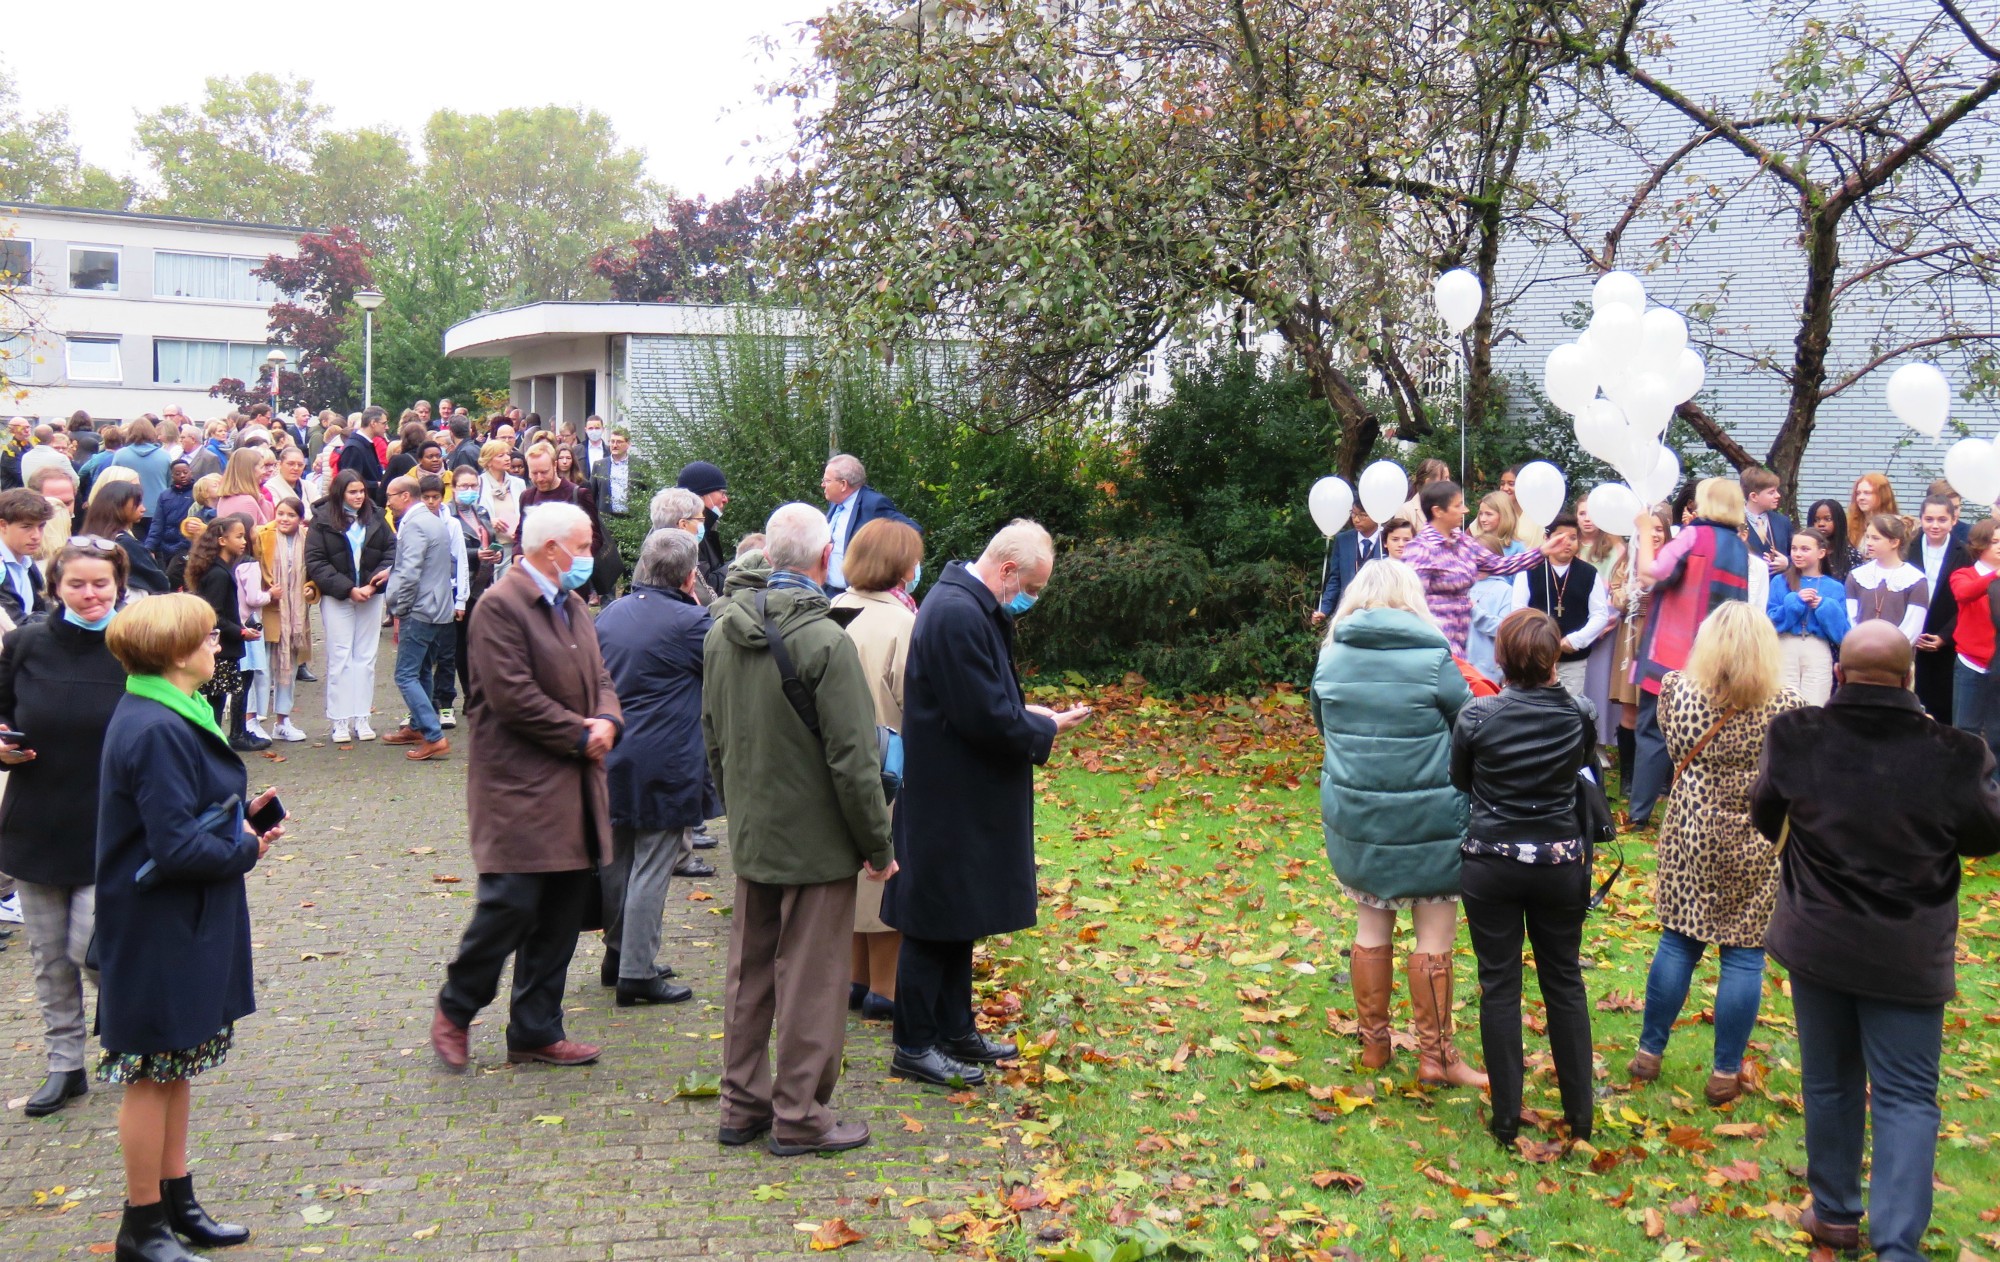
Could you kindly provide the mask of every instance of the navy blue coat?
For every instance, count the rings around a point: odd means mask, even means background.
[[[243,877],[257,862],[259,844],[241,828],[241,812],[213,833],[196,831],[195,820],[231,797],[244,801],[248,779],[242,762],[224,741],[153,700],[129,694],[120,699],[105,736],[97,830],[97,945],[101,971],[98,1033],[105,1050],[148,1054],[192,1048],[254,1010],[250,924]],[[136,886],[137,873],[150,859],[156,883],[144,891]]]
[[[637,585],[632,592],[609,605],[595,622],[599,646],[623,711],[625,730],[607,760],[612,825],[645,832],[689,828],[703,823],[707,761],[701,728],[703,647],[711,622],[710,614],[683,592]]]
[[[903,523],[922,533],[922,528],[917,522],[900,511],[889,497],[869,486],[864,485],[854,493],[846,537],[850,541],[863,526],[880,517]],[[829,587],[829,595],[837,594],[845,588]],[[830,519],[836,505],[826,509]]]
[[[1326,581],[1319,600],[1318,611],[1329,616],[1334,612],[1345,589],[1352,581],[1363,563],[1360,558],[1360,538],[1356,530],[1351,527],[1336,533],[1332,542],[1332,555],[1328,564]],[[1371,545],[1375,556],[1380,556],[1381,531]]]
[[[1767,547],[1789,558],[1789,552],[1796,529],[1794,523],[1782,513],[1774,510],[1766,515],[1765,522],[1768,533],[1768,538],[1746,524],[1746,528],[1752,536],[1748,542],[1753,557],[1761,557]]]
[[[900,871],[884,889],[883,921],[907,934],[929,940],[962,941],[1029,928],[1036,923],[1033,790],[1034,768],[1048,760],[1057,728],[1052,718],[1027,712],[1013,661],[1013,619],[962,562],[952,562],[918,611],[907,660],[904,691],[905,783],[895,805],[893,834]]]

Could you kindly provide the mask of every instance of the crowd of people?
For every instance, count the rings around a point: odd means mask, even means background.
[[[447,758],[463,718],[475,903],[431,1008],[431,1047],[447,1071],[471,1068],[474,1023],[513,963],[504,1045],[509,1062],[580,1066],[603,1050],[569,1036],[564,995],[580,933],[603,928],[602,982],[620,1007],[686,1003],[695,993],[660,954],[671,877],[708,875],[706,822],[726,815],[735,886],[726,968],[719,1142],[790,1157],[868,1143],[866,1123],[833,1112],[849,1013],[889,1022],[892,1077],[967,1090],[1020,1050],[974,1020],[975,944],[1035,924],[1034,772],[1091,710],[1028,704],[1014,659],[1014,630],[1054,578],[1056,543],[1032,520],[1008,523],[973,560],[940,565],[920,606],[926,537],[847,453],[826,462],[819,504],[787,503],[726,549],[727,474],[698,459],[656,491],[623,432],[502,412],[477,422],[447,400],[406,410],[392,439],[386,411],[277,417],[263,405],[199,426],[173,415],[116,426],[13,427],[0,461],[0,765],[0,865],[16,882],[48,1045],[48,1073],[24,1111],[49,1116],[88,1091],[86,982],[97,988],[98,1081],[118,1084],[127,1199],[117,1256],[167,1262],[250,1235],[203,1209],[186,1168],[190,1082],[222,1061],[256,1001],[245,878],[285,827],[274,791],[253,792],[240,755],[306,737],[300,690],[323,646],[323,727],[338,745],[379,739],[415,764]],[[1423,1087],[1484,1089],[1492,1135],[1511,1146],[1524,1126],[1523,946],[1533,947],[1566,1134],[1592,1136],[1594,1056],[1583,956],[1594,847],[1613,827],[1604,789],[1616,769],[1634,828],[1660,814],[1652,898],[1661,928],[1627,1076],[1636,1089],[1657,1080],[1699,962],[1712,945],[1721,960],[1707,1101],[1737,1100],[1770,955],[1789,970],[1802,1047],[1812,1237],[1851,1248],[1865,1211],[1879,1257],[1911,1260],[1928,1218],[1943,1007],[1951,995],[1959,858],[2000,850],[1988,669],[1993,655],[2000,526],[1959,524],[1957,498],[1934,486],[1911,524],[1878,474],[1793,527],[1765,470],[1709,480],[1606,531],[1582,502],[1547,524],[1524,519],[1507,472],[1473,512],[1445,466],[1426,461],[1411,500],[1383,523],[1361,510],[1334,540],[1314,621],[1327,631],[1309,697],[1323,743],[1321,797],[1329,862],[1356,911],[1349,969],[1364,1069],[1394,1063],[1397,913],[1413,922],[1402,972]],[[1461,906],[1476,964],[1481,1070],[1457,1049],[1455,962]],[[388,632],[404,719],[378,738],[371,723],[378,648]],[[643,515],[645,533],[629,568],[605,519]],[[1860,1187],[1864,1117],[1875,1121],[1872,1199]],[[1914,805],[1889,826],[1865,802],[1891,792]]]

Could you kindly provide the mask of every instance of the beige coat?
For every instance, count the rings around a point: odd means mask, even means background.
[[[850,589],[831,602],[835,609],[859,609],[861,613],[848,625],[847,634],[858,650],[874,704],[877,724],[898,729],[902,728],[904,674],[916,616],[894,596],[885,592],[866,592]],[[894,932],[879,916],[884,883],[858,879],[855,924],[856,933]]]

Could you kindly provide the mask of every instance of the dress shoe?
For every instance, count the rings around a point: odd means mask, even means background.
[[[694,993],[690,987],[674,984],[657,977],[649,980],[636,980],[620,979],[616,985],[616,1006],[623,1008],[637,1005],[678,1004],[691,999]]]
[[[607,952],[600,966],[600,985],[606,988],[616,987],[620,982],[620,953],[613,950]],[[657,966],[654,977],[665,979],[672,979],[678,975],[676,970],[670,966]]]
[[[890,1071],[890,1077],[922,1082],[938,1086],[979,1086],[985,1083],[985,1071],[980,1065],[961,1063],[935,1047],[914,1050],[897,1047],[894,1051]]]
[[[230,738],[229,744],[231,749],[240,752],[259,752],[268,748],[272,743],[270,739],[263,737],[252,736],[247,731]]]
[[[725,1146],[738,1147],[750,1144],[765,1136],[770,1130],[772,1125],[769,1119],[761,1122],[741,1127],[722,1126],[718,1128],[717,1139],[718,1143]]]
[[[865,994],[859,1008],[860,1014],[864,1020],[892,1020],[895,1013],[894,1001],[871,991]]]
[[[87,1093],[87,1074],[83,1069],[67,1071],[51,1071],[43,1083],[30,1097],[23,1108],[28,1117],[43,1117],[59,1111],[71,1100]]]
[[[698,851],[703,850],[714,850],[718,844],[718,840],[712,835],[704,832],[696,834],[692,839],[691,848]]]
[[[448,1071],[455,1073],[464,1072],[469,1064],[468,1030],[460,1027],[447,1016],[440,1007],[435,1011],[431,1034],[431,1040],[436,1057]]]
[[[296,668],[295,679],[299,682],[318,682],[318,677],[312,673],[306,664],[302,663]]]
[[[1818,1216],[1814,1207],[1809,1207],[1801,1213],[1799,1229],[1807,1232],[1816,1244],[1838,1251],[1851,1252],[1861,1249],[1861,1232],[1858,1224],[1833,1224],[1822,1221]]]
[[[866,995],[870,993],[866,982],[851,982],[848,997],[848,1007],[850,1011],[859,1011]]]
[[[713,877],[716,873],[716,869],[704,861],[691,856],[682,860],[672,871],[675,876],[698,878]]]
[[[982,1062],[989,1063],[1018,1057],[1019,1051],[1016,1043],[1009,1040],[992,1040],[975,1031],[966,1035],[945,1040],[939,1045],[944,1054],[954,1060],[967,1063]]]
[[[251,1238],[250,1228],[237,1224],[216,1222],[195,1198],[191,1175],[184,1175],[178,1178],[161,1181],[162,1203],[166,1208],[168,1221],[174,1231],[197,1247],[216,1248],[242,1244]]]
[[[401,726],[381,738],[382,743],[386,745],[420,745],[424,743],[424,738],[421,732],[413,727]]]
[[[128,1202],[124,1206],[122,1220],[114,1243],[115,1262],[201,1262],[199,1256],[187,1252],[173,1232],[164,1203],[158,1202],[148,1205],[134,1205]]]
[[[601,1054],[601,1047],[565,1039],[555,1043],[532,1049],[509,1049],[508,1062],[516,1064],[534,1062],[566,1067],[588,1064],[598,1059]]]
[[[772,1155],[781,1157],[846,1151],[858,1148],[868,1143],[871,1134],[866,1124],[858,1121],[838,1121],[822,1135],[814,1139],[801,1141],[785,1141],[772,1134],[766,1147]]]
[[[1713,1106],[1719,1106],[1732,1102],[1742,1095],[1743,1085],[1740,1073],[1725,1073],[1719,1072],[1712,1072],[1704,1086],[1704,1098]]]
[[[1635,1053],[1627,1069],[1628,1079],[1633,1082],[1642,1083],[1654,1082],[1659,1078],[1662,1066],[1662,1055],[1639,1050]]]
[[[449,739],[441,737],[438,741],[423,741],[406,751],[405,758],[411,761],[423,761],[441,759],[448,756],[451,748]]]

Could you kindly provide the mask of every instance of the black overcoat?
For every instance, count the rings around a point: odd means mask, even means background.
[[[105,646],[105,633],[78,627],[59,616],[9,632],[0,648],[0,720],[28,736],[37,759],[9,768],[4,800],[0,800],[0,870],[31,883],[62,887],[88,886],[94,879],[100,765],[107,727],[124,691],[125,671]]]
[[[595,624],[600,648],[623,710],[626,729],[605,762],[609,780],[611,820],[615,826],[647,831],[693,828],[703,822],[707,758],[701,727],[703,652],[711,615],[684,592],[637,585],[603,611]]]
[[[99,1038],[107,1051],[146,1053],[189,1049],[255,1010],[249,916],[243,876],[258,862],[258,843],[240,825],[248,778],[243,764],[225,741],[152,699],[128,694],[118,703],[105,738],[97,832],[96,931],[100,967]],[[196,821],[233,796],[240,805],[234,816],[208,832],[195,828]],[[139,871],[150,860],[154,866],[150,888],[138,887]]]
[[[950,563],[918,613],[906,665],[904,716],[905,783],[896,803],[893,832],[900,872],[887,883],[882,919],[902,932],[925,940],[964,941],[1034,926],[1037,898],[1033,828],[1033,768],[1047,761],[1057,728],[1052,718],[1027,712],[1013,661],[1013,618],[963,563]]]

